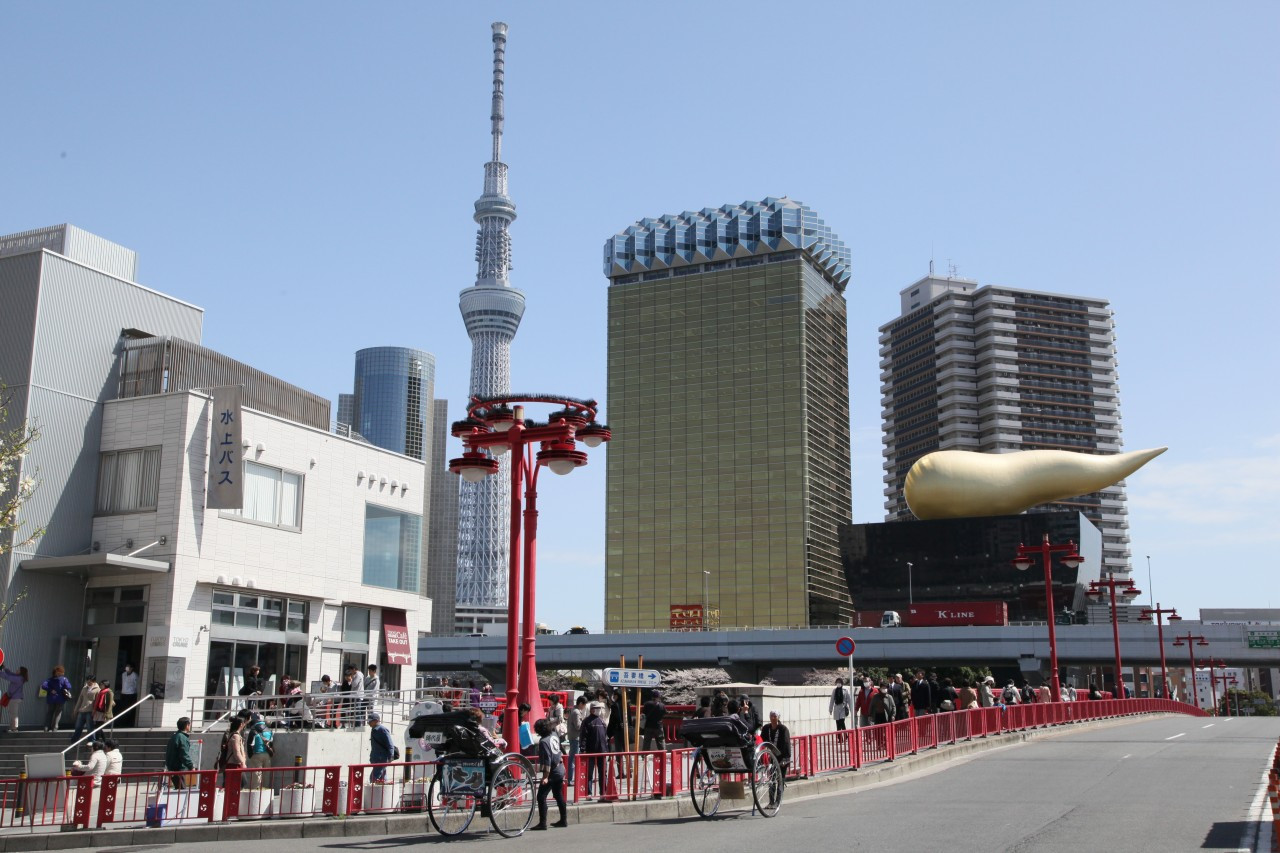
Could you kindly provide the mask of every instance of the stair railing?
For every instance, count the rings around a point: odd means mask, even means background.
[[[115,717],[105,721],[99,726],[75,741],[60,753],[65,756],[70,751],[91,738],[104,729],[114,725]],[[138,708],[148,701],[154,698],[153,694],[148,694],[117,715],[122,717],[131,711]]]

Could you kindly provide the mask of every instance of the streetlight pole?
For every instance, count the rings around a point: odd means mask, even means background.
[[[474,484],[499,471],[497,456],[512,453],[510,540],[509,550],[506,698],[503,733],[510,744],[519,728],[518,705],[523,701],[531,706],[530,723],[542,716],[536,669],[536,574],[537,480],[541,467],[549,467],[556,475],[564,475],[587,463],[586,453],[576,449],[576,441],[595,448],[612,437],[607,426],[595,422],[597,402],[545,395],[505,395],[486,398],[472,397],[467,418],[453,424],[452,433],[464,442],[464,455],[449,462],[449,470]],[[526,424],[523,410],[526,403],[558,404],[564,408],[553,413],[544,425]],[[520,594],[523,580],[524,599]]]
[[[913,581],[912,577],[913,563],[909,561],[906,564],[908,572],[909,596],[909,606],[913,604]]]
[[[1226,694],[1226,676],[1225,672],[1221,675],[1215,675],[1215,669],[1225,670],[1226,664],[1220,659],[1209,658],[1208,665],[1210,669],[1211,691],[1213,702],[1213,715],[1217,717],[1219,706],[1217,695],[1217,685],[1220,680],[1223,682],[1224,690],[1224,699]]]
[[[1160,653],[1162,680],[1163,698],[1169,698],[1170,696],[1167,673],[1167,667],[1163,637],[1163,619],[1166,615],[1171,624],[1175,621],[1181,621],[1181,617],[1177,613],[1175,608],[1164,609],[1156,602],[1155,607],[1142,610],[1141,618],[1145,620],[1155,615],[1158,629],[1158,638]]]
[[[1050,654],[1052,702],[1061,702],[1061,697],[1056,640],[1051,554],[1061,553],[1061,562],[1069,568],[1077,568],[1084,560],[1078,553],[1074,541],[1067,544],[1050,545],[1049,536],[1046,532],[1039,545],[1030,547],[1020,544],[1013,565],[1020,571],[1027,571],[1034,562],[1032,556],[1038,553],[1042,556],[1045,579],[1046,606],[1048,619],[1048,635]]]
[[[1115,575],[1111,573],[1106,580],[1090,581],[1090,588],[1086,594],[1092,597],[1097,597],[1101,595],[1103,589],[1110,589],[1110,606],[1113,631],[1115,662],[1115,681],[1117,698],[1125,699],[1125,684],[1123,678],[1118,626],[1117,603],[1117,587],[1123,585],[1122,592],[1135,596],[1139,595],[1141,591],[1134,587],[1131,580],[1120,581],[1116,579]]]
[[[1191,670],[1191,688],[1197,709],[1201,710],[1195,676],[1196,665],[1193,645],[1208,646],[1210,642],[1202,635],[1187,634],[1177,636],[1173,644],[1175,647],[1188,646]]]

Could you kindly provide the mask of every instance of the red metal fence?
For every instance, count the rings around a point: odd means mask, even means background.
[[[324,815],[424,812],[435,762],[406,762],[340,766],[251,768],[180,773],[159,772],[87,777],[0,780],[0,829],[24,829],[200,823],[269,818],[303,818]],[[1021,705],[949,712],[854,729],[793,737],[789,778],[808,777],[828,772],[852,770],[965,740],[1074,722],[1161,712],[1208,716],[1196,707],[1166,699],[1133,699]],[[566,786],[570,803],[671,797],[685,792],[696,749],[677,747],[669,750],[575,755],[573,784]]]

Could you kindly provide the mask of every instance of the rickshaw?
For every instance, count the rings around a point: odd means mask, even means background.
[[[438,760],[427,795],[427,809],[431,825],[443,836],[457,836],[468,829],[478,808],[501,836],[510,837],[520,836],[533,821],[536,805],[536,775],[532,764],[523,756],[512,753],[506,754],[482,731],[473,716],[464,710],[417,716],[410,726],[410,737],[420,738],[434,749]]]
[[[720,778],[722,774],[741,774],[749,780],[754,807],[766,818],[777,814],[783,798],[785,772],[777,747],[768,743],[755,744],[755,738],[737,716],[727,716],[685,720],[680,729],[680,736],[696,749],[689,776],[689,788],[695,809],[702,818],[711,818],[720,806]]]

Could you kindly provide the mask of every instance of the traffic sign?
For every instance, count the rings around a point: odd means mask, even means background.
[[[639,687],[648,688],[657,687],[660,683],[661,677],[659,671],[646,669],[618,668],[604,669],[604,680],[607,685],[621,687]]]
[[[851,638],[846,636],[839,638],[836,642],[836,650],[838,654],[845,657],[850,656],[855,652],[855,641]]]

